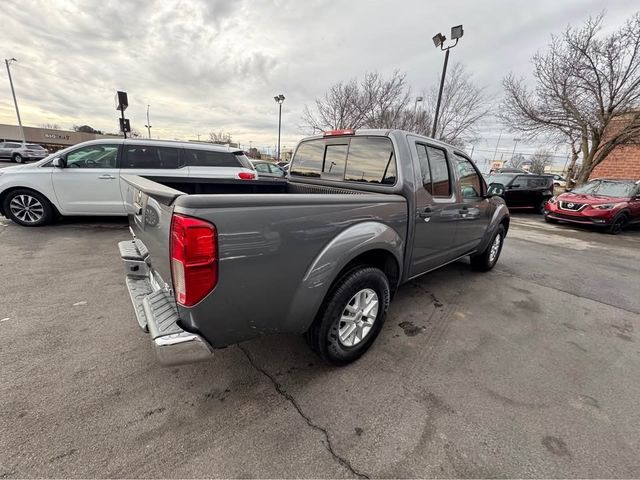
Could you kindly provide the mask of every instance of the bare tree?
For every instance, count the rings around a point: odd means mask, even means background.
[[[526,159],[525,158],[523,154],[519,153],[515,153],[508,162],[511,167],[516,168],[521,168]]]
[[[503,80],[506,95],[501,111],[502,120],[513,130],[532,138],[543,135],[569,143],[573,152],[568,175],[571,184],[578,155],[582,157],[582,166],[577,178],[578,184],[586,181],[595,167],[599,164],[618,146],[638,142],[640,138],[640,13],[636,13],[618,30],[606,35],[601,32],[604,15],[589,19],[581,28],[568,27],[561,36],[553,36],[546,53],[537,53],[533,58],[536,85],[534,89],[527,88],[523,80],[510,75]]]
[[[532,155],[531,160],[530,172],[537,174],[544,174],[547,166],[551,165],[552,161],[552,155],[550,151],[546,149],[539,149]]]
[[[232,135],[228,132],[221,131],[215,132],[217,131],[210,131],[209,136],[210,142],[216,144],[230,144],[232,141]]]
[[[448,73],[445,82],[436,132],[436,138],[453,144],[472,141],[477,138],[477,126],[479,121],[489,113],[489,101],[483,89],[474,84],[471,76],[461,63],[455,63]],[[434,83],[425,96],[425,109],[428,117],[431,121],[434,117],[438,94],[438,84]],[[429,121],[429,133],[433,124]],[[426,132],[419,133],[431,134]]]
[[[377,73],[366,73],[361,82],[355,79],[333,85],[321,98],[317,99],[313,108],[305,107],[303,118],[304,125],[314,131],[348,128],[394,128],[406,130],[430,136],[432,122],[438,93],[436,81],[425,97],[425,108],[418,110],[411,101],[411,90],[406,81],[406,75],[396,71],[388,79]],[[475,86],[462,65],[456,63],[451,70],[444,88],[437,138],[457,144],[464,140],[471,140],[475,132],[474,128],[478,122],[488,111],[486,97],[482,89]]]

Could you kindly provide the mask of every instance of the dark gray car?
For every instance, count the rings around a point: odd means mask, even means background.
[[[474,270],[489,271],[497,261],[510,221],[504,201],[487,186],[476,167],[464,152],[443,143],[403,131],[367,130],[330,132],[302,140],[296,148],[287,180],[275,189],[245,193],[210,194],[206,183],[199,185],[193,195],[137,176],[124,177],[129,184],[130,224],[135,239],[119,244],[127,275],[127,284],[140,326],[149,331],[161,364],[177,364],[211,357],[215,349],[263,335],[285,332],[305,333],[309,345],[326,361],[342,365],[357,359],[369,348],[381,329],[392,297],[400,284],[467,255]]]

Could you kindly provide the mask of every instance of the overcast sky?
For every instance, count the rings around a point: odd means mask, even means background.
[[[66,129],[77,123],[108,131],[117,131],[117,113],[114,107],[115,90],[127,90],[130,104],[126,113],[134,127],[144,133],[146,107],[149,103],[153,137],[175,139],[205,138],[211,130],[229,131],[242,145],[274,146],[277,138],[277,106],[272,97],[283,92],[283,145],[292,147],[304,133],[300,126],[302,109],[337,81],[353,78],[374,70],[387,74],[396,69],[404,72],[416,93],[438,81],[444,55],[432,45],[431,36],[440,31],[447,35],[451,26],[463,23],[465,33],[450,59],[464,63],[480,85],[486,86],[492,97],[499,101],[502,77],[510,71],[523,76],[530,75],[530,57],[548,43],[551,33],[562,31],[567,24],[581,24],[586,17],[607,9],[606,27],[615,28],[635,11],[632,0],[476,0],[454,1],[409,0],[375,1],[284,0],[268,1],[254,0],[110,1],[53,1],[3,0],[0,45],[4,58],[17,57],[12,72],[24,125],[36,126],[54,122]],[[0,76],[0,123],[17,123],[4,67]],[[475,145],[478,153],[495,148],[501,126],[488,122],[484,140]],[[512,148],[512,134],[502,133],[501,150]]]

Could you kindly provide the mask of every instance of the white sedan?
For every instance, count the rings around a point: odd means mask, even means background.
[[[229,147],[209,144],[147,140],[104,139],[82,143],[57,152],[36,163],[0,169],[0,213],[23,226],[40,226],[50,222],[58,215],[104,215],[123,216],[127,214],[125,203],[127,196],[128,184],[120,179],[120,174],[142,175],[146,177],[168,177],[174,178],[189,177],[252,180],[257,178],[255,170],[243,152]]]

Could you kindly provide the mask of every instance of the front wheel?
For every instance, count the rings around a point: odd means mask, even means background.
[[[483,252],[470,256],[471,266],[473,270],[486,272],[492,269],[497,262],[503,245],[506,232],[503,225],[499,225],[491,241]]]
[[[53,220],[54,214],[54,210],[51,204],[44,196],[37,192],[25,189],[19,189],[11,192],[4,198],[3,209],[8,218],[21,225],[26,226],[41,226],[49,223]]]
[[[378,268],[364,266],[353,269],[340,278],[327,295],[314,322],[305,336],[310,346],[324,361],[336,365],[345,365],[354,361],[364,354],[372,344],[382,328],[390,301],[390,286],[386,275]]]
[[[615,218],[613,222],[608,229],[608,233],[615,235],[620,234],[623,230],[626,225],[628,219],[625,214],[620,214]]]

